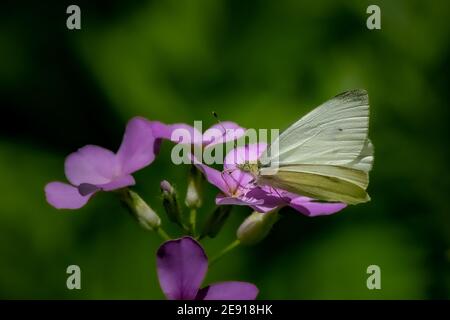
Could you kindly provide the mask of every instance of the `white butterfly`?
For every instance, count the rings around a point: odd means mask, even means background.
[[[246,162],[238,166],[240,169],[253,174],[257,185],[268,185],[320,200],[327,201],[335,201],[353,204],[368,202],[370,198],[366,191],[369,180],[368,174],[372,167],[373,159],[373,146],[368,137],[369,113],[368,96],[366,90],[352,90],[343,93],[331,99],[318,107],[285,130],[263,154],[257,163]]]

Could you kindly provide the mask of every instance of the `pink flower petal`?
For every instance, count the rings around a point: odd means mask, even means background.
[[[157,271],[160,284],[162,290],[168,299],[175,300],[194,300],[208,269],[208,263],[206,255],[202,247],[195,240],[190,237],[183,237],[183,238],[164,242],[157,252]]]
[[[222,194],[216,195],[216,205],[234,205],[249,206],[254,210],[258,212],[268,212],[274,209],[279,206],[285,205],[282,200],[278,197],[267,193],[263,190],[257,187],[255,187],[246,193],[236,196],[227,196]]]
[[[128,122],[122,142],[117,154],[117,159],[121,166],[121,173],[126,174],[130,174],[147,166],[155,159],[155,139],[153,135],[153,129],[150,121],[140,117],[135,117]]]
[[[95,145],[88,145],[81,148],[67,157],[65,161],[65,173],[67,178],[73,185],[77,186],[83,183],[87,183],[97,185],[106,184],[112,181],[115,177],[120,175],[120,167],[118,164],[115,154],[109,150]]]
[[[255,204],[259,203],[261,204],[264,202],[262,201],[259,202],[255,200],[254,203],[249,203],[251,202],[246,201],[239,197],[228,196],[223,194],[218,194],[216,197],[215,201],[217,205],[237,205],[246,206]]]
[[[203,174],[207,180],[208,182],[212,184],[218,188],[223,192],[226,194],[230,194],[230,190],[229,183],[228,185],[225,177],[226,173],[223,173],[215,169],[203,164],[199,163],[195,163],[195,165]]]
[[[49,204],[58,209],[78,209],[84,206],[88,201],[93,194],[93,193],[86,196],[82,196],[79,192],[77,188],[71,185],[65,183],[59,182],[49,182],[45,187],[45,193],[47,201]]]
[[[303,214],[312,217],[324,215],[330,215],[335,213],[345,208],[347,205],[343,203],[331,203],[317,202],[310,198],[305,197],[301,196],[296,196],[290,201],[289,206],[293,208]]]
[[[245,134],[245,129],[241,127],[237,124],[233,122],[229,121],[225,121],[219,123],[212,126],[203,133],[203,145],[207,146],[211,146],[222,143],[239,139],[239,138]]]
[[[152,121],[151,124],[152,126],[153,136],[158,139],[163,139],[170,140],[172,131],[171,125],[168,125],[158,121]]]
[[[238,147],[229,152],[226,156],[224,160],[224,170],[230,173],[240,186],[245,186],[255,179],[250,173],[240,170],[237,166],[237,164],[243,164],[246,162],[251,162],[256,163],[258,159],[267,147],[266,143],[261,143],[257,144],[253,144],[241,147]]]
[[[247,282],[233,281],[227,281],[229,282],[224,282],[212,284],[200,290],[197,295],[197,300],[255,300],[259,292],[258,288],[253,284]]]
[[[252,162],[256,163],[259,158],[267,147],[267,143],[259,143],[255,144],[251,144],[244,146],[238,147],[230,151],[226,156],[224,162],[224,169],[231,168],[235,168],[237,164],[242,164],[246,162]]]
[[[160,122],[152,121],[153,131],[155,138],[159,138],[169,140],[176,143],[191,144],[195,144],[202,145],[202,135],[200,131],[193,127],[189,125],[181,123],[174,124],[168,125]]]
[[[116,179],[106,184],[101,185],[97,185],[101,190],[106,191],[110,191],[120,189],[129,186],[135,185],[135,179],[130,175],[126,175],[124,176]]]

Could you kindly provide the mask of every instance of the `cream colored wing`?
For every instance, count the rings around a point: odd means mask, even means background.
[[[339,95],[319,106],[284,131],[260,159],[264,167],[280,167],[288,165],[307,164],[342,166],[352,168],[362,161],[357,159],[363,154],[365,166],[360,166],[360,169],[367,172],[370,168],[372,156],[371,152],[372,148],[368,138],[368,129],[369,109],[368,96],[365,90],[352,90]],[[361,152],[366,148],[365,153]]]
[[[258,185],[268,185],[312,198],[324,201],[330,201],[343,202],[349,204],[356,204],[366,202],[371,199],[365,190],[368,183],[368,174],[362,171],[344,167],[328,166],[317,166],[319,165],[307,166],[288,166],[279,168],[276,174],[268,175],[261,174],[257,179]]]
[[[373,146],[368,137],[369,106],[367,93],[363,90],[352,90],[339,95],[318,107],[295,123],[280,135],[279,139],[262,155],[260,168],[257,183],[261,185],[268,185],[324,201],[336,201],[354,204],[365,202],[371,200],[366,191],[369,182],[368,173],[372,169],[373,157]]]

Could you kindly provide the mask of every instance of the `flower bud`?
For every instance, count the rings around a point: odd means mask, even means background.
[[[267,236],[275,222],[278,220],[278,214],[277,209],[271,211],[266,213],[254,212],[244,220],[244,221],[240,226],[237,231],[237,239],[243,244],[250,245],[255,244],[260,241]]]
[[[218,206],[210,216],[206,222],[201,238],[208,236],[213,239],[220,231],[230,214],[232,207],[232,206],[225,205],[223,206]]]
[[[163,206],[169,219],[180,226],[183,227],[181,215],[181,210],[178,201],[177,193],[171,184],[167,180],[163,180],[160,184],[162,195]]]
[[[162,180],[160,184],[161,191],[169,194],[173,194],[175,191],[173,187],[167,180]]]
[[[155,231],[160,226],[161,222],[160,218],[149,206],[138,194],[128,189],[122,193],[122,199],[131,211],[142,227],[148,230]]]
[[[202,196],[201,198],[202,190],[201,191],[202,183],[202,175],[196,167],[192,165],[189,173],[187,191],[185,202],[186,206],[191,209],[197,209],[201,206],[202,202]]]

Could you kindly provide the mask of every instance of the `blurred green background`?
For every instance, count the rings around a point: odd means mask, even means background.
[[[96,4],[92,1],[75,1],[81,8],[82,30],[70,32],[66,27],[68,1],[2,4],[0,16],[0,298],[125,299],[163,299],[155,274],[155,252],[161,241],[156,235],[144,231],[129,216],[113,194],[101,193],[81,210],[60,212],[45,203],[43,188],[48,181],[64,179],[63,166],[65,156],[85,144],[95,144],[117,150],[128,118],[137,115],[169,123],[202,120],[208,125],[215,123],[210,111],[215,110],[223,120],[231,120],[249,128],[284,128],[317,105],[348,88],[364,88],[369,91],[371,106],[370,134],[375,146],[375,164],[369,189],[373,201],[367,204],[350,207],[332,217],[308,218],[288,210],[267,239],[255,247],[241,247],[210,268],[206,281],[241,280],[254,282],[260,289],[260,299],[413,299],[450,298],[450,232],[448,123],[449,117],[450,6],[448,1],[308,1],[288,0],[276,1],[173,0],[169,1],[112,1]],[[162,215],[158,182],[168,178],[184,194],[187,168],[170,164],[170,143],[164,143],[161,154],[153,164],[135,175],[138,183],[135,189]],[[203,242],[210,256],[233,239],[236,229],[250,210],[242,208],[235,210],[218,238]],[[66,287],[66,267],[72,264],[80,265],[82,275],[82,290],[69,291]],[[366,8],[370,3],[381,6],[382,30],[369,31],[366,27]],[[372,264],[381,266],[382,290],[366,289],[366,268]],[[215,189],[208,185],[202,217],[212,210]],[[181,233],[163,217],[166,227],[174,237]]]

